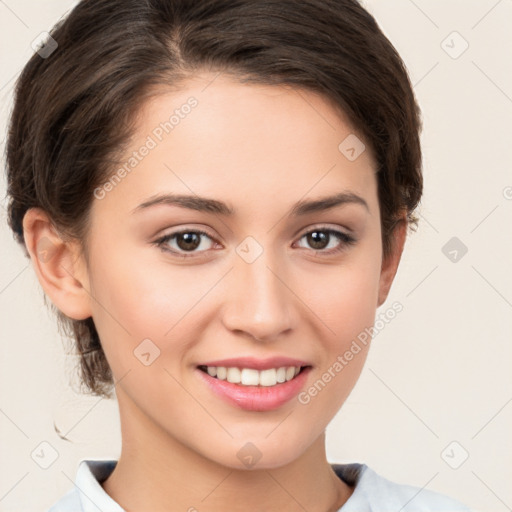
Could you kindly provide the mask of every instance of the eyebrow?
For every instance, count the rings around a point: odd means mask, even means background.
[[[132,210],[131,214],[142,211],[156,205],[161,205],[176,206],[202,212],[211,213],[227,216],[234,216],[234,210],[225,203],[214,199],[195,195],[158,194],[145,201]],[[310,213],[328,210],[337,206],[348,204],[357,204],[365,207],[369,212],[369,207],[366,201],[361,197],[350,191],[337,193],[337,194],[316,199],[301,200],[294,205],[290,212],[290,216],[296,217],[305,215]]]

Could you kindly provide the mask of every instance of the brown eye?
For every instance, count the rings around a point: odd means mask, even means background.
[[[330,240],[330,235],[325,232],[321,231],[313,231],[306,235],[308,243],[313,248],[316,250],[323,250]]]
[[[187,232],[185,233],[179,233],[175,235],[178,246],[182,249],[187,251],[196,249],[200,244],[201,240],[201,236],[194,232]]]
[[[155,241],[155,244],[163,250],[174,254],[179,257],[192,257],[201,253],[207,252],[208,248],[204,250],[196,250],[202,245],[203,237],[213,241],[212,237],[204,231],[200,230],[190,230],[182,230],[178,232],[171,233],[164,236]],[[175,241],[174,247],[169,248],[169,242]]]
[[[327,255],[340,252],[356,242],[354,238],[346,233],[328,228],[316,228],[302,235],[301,240],[305,238],[309,247],[316,251],[324,252]],[[331,250],[325,250],[329,245],[334,240],[334,248],[331,247]]]

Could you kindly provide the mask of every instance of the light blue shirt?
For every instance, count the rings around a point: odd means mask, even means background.
[[[333,469],[340,478],[350,485],[355,485],[353,493],[337,512],[471,512],[471,509],[454,499],[436,492],[416,487],[392,482],[379,475],[365,464],[354,463],[350,464],[332,464]],[[103,489],[100,484],[108,477],[115,467],[117,460],[82,460],[79,465],[75,481],[75,487],[66,494],[50,508],[48,512],[126,512]]]

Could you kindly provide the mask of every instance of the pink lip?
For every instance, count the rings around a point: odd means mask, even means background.
[[[262,370],[273,368],[276,368],[292,366],[300,367],[305,366],[311,366],[309,363],[304,361],[287,357],[277,357],[267,358],[269,359],[259,359],[252,357],[244,357],[210,361],[198,364],[198,366],[213,366],[247,368]]]
[[[232,405],[250,411],[267,411],[279,408],[298,394],[304,386],[311,367],[309,365],[291,380],[274,386],[247,386],[232,383],[212,377],[208,374],[198,368],[195,370],[198,375],[208,386],[214,393]],[[274,366],[269,367],[292,366],[303,366],[299,364],[282,364],[280,363]],[[225,365],[233,367],[238,366],[231,361]],[[208,366],[223,366],[223,364],[213,364],[209,363]],[[252,367],[244,363],[242,367],[247,368]],[[269,368],[268,361],[265,361],[266,367],[261,369]]]

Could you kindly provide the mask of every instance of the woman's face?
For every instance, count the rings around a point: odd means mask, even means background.
[[[223,76],[205,74],[186,84],[181,92],[167,92],[148,101],[138,119],[136,134],[114,177],[108,185],[96,190],[91,216],[89,281],[91,313],[115,378],[122,417],[129,418],[132,434],[140,439],[171,439],[207,458],[226,466],[244,468],[257,459],[258,468],[278,467],[295,459],[317,440],[354,387],[369,348],[362,343],[349,362],[344,356],[360,333],[373,324],[377,307],[383,299],[381,231],[374,160],[349,127],[319,95],[283,87],[240,84]],[[340,201],[328,208],[307,206],[309,202],[339,195]],[[289,382],[280,382],[295,375],[293,366],[306,367]],[[155,197],[163,200],[146,207]]]

